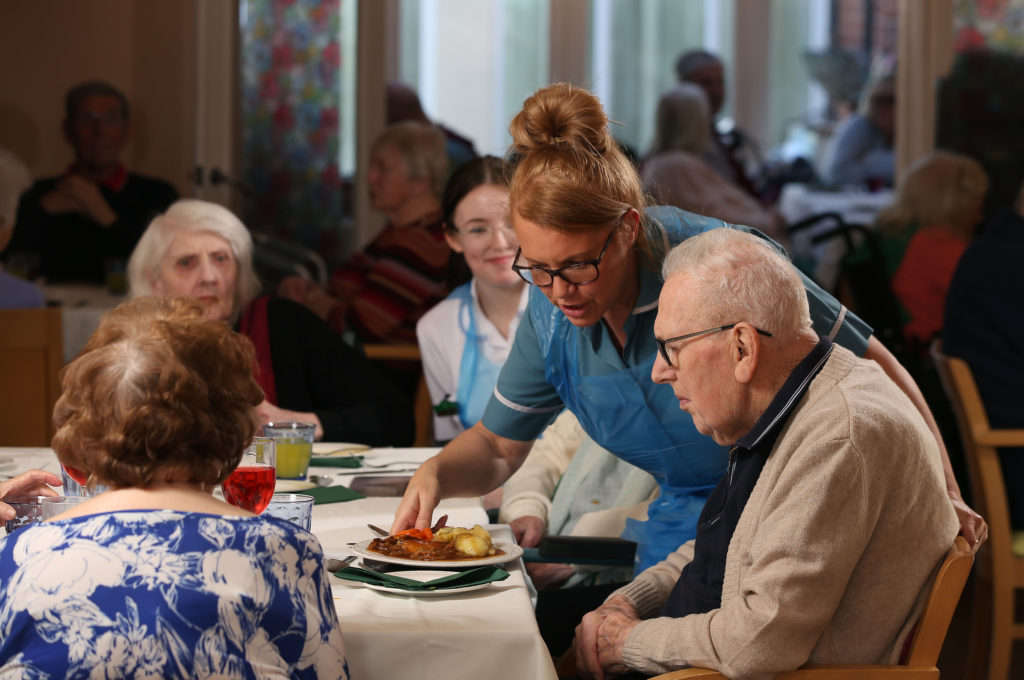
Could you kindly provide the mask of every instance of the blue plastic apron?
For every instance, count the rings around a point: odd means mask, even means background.
[[[568,322],[556,307],[531,304],[529,308],[545,359],[546,381],[556,390],[566,406],[575,414],[588,435],[603,447],[654,476],[660,487],[660,496],[649,506],[647,522],[628,520],[623,537],[638,542],[636,569],[641,570],[660,561],[696,535],[696,522],[706,499],[726,469],[728,450],[696,431],[690,416],[681,409],[669,386],[654,383],[650,377],[656,353],[636,365],[601,375],[581,375],[580,352],[592,352],[588,335]],[[641,327],[637,332],[654,332]]]
[[[481,349],[486,338],[478,334],[470,282],[456,288],[448,297],[460,300],[460,306],[458,315],[460,328],[466,338],[461,359],[456,397],[459,419],[465,429],[469,429],[481,419],[486,406],[493,393],[502,364],[491,361]]]

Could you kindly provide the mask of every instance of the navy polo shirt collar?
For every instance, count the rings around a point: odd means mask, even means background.
[[[826,336],[819,336],[819,340],[815,347],[806,355],[790,374],[767,408],[750,431],[737,441],[735,445],[749,450],[765,446],[770,450],[784,422],[811,382],[827,361],[833,349],[833,343]]]

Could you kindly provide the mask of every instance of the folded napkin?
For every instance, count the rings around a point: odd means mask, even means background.
[[[344,486],[331,486],[329,487],[318,487],[311,489],[302,491],[303,494],[309,495],[314,497],[314,505],[341,502],[358,499],[365,498],[363,494]]]
[[[460,588],[503,580],[509,577],[509,572],[497,566],[483,566],[440,577],[426,582],[405,578],[395,574],[377,572],[355,567],[348,566],[338,571],[333,575],[342,579],[412,591]]]
[[[348,455],[346,456],[312,456],[310,466],[327,467],[354,468],[358,468],[362,467],[361,456]]]

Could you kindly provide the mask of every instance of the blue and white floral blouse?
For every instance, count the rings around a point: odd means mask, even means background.
[[[161,510],[104,513],[26,527],[0,541],[0,677],[39,678],[349,678],[340,629],[317,538],[293,525],[270,517],[245,518]]]

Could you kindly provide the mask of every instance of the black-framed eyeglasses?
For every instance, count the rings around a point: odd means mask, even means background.
[[[667,348],[668,344],[691,338],[723,331],[734,328],[739,322],[729,324],[715,327],[662,340],[656,337],[655,340],[660,355],[667,365],[673,366],[672,362],[669,356]],[[772,333],[755,327],[755,329],[758,333],[767,337],[772,337]]]
[[[541,267],[519,265],[518,261],[521,254],[521,247],[518,249],[511,268],[528,283],[540,287],[548,287],[552,285],[556,275],[572,285],[583,285],[591,283],[599,278],[599,271],[598,267],[617,229],[617,224],[606,240],[602,249],[597,258],[568,265],[555,269],[549,269]]]

